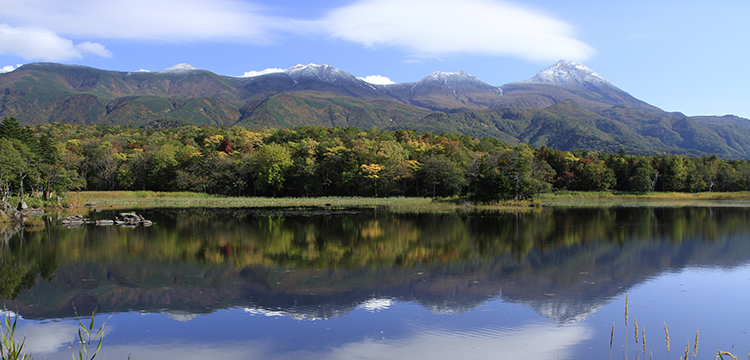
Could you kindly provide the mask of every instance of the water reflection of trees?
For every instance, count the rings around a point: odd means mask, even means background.
[[[36,284],[38,277],[49,282],[57,269],[57,258],[55,254],[56,244],[44,237],[26,236],[17,228],[6,228],[0,234],[3,240],[0,244],[0,297],[6,299],[14,299],[24,290],[29,289]]]
[[[750,243],[736,240],[747,236],[750,210],[739,208],[610,208],[554,210],[500,213],[423,214],[406,215],[369,211],[333,213],[229,211],[218,215],[212,210],[155,211],[146,215],[158,223],[153,228],[83,227],[72,229],[49,227],[44,231],[28,232],[14,236],[1,251],[2,298],[14,298],[40,281],[54,280],[60,302],[106,302],[108,308],[137,308],[133,301],[165,307],[180,305],[183,311],[237,305],[238,298],[297,303],[301,296],[314,303],[341,301],[342,294],[360,301],[374,293],[416,297],[427,306],[459,308],[480,303],[502,290],[503,298],[526,302],[539,302],[538,308],[566,307],[560,318],[574,318],[594,302],[616,294],[620,287],[632,285],[663,270],[695,263],[728,266],[749,261]],[[29,294],[26,300],[42,306],[49,293]],[[556,294],[556,305],[548,302],[547,294]]]
[[[663,241],[674,243],[697,238],[708,242],[730,234],[747,232],[750,210],[733,208],[608,208],[598,209],[546,210],[529,212],[410,215],[371,212],[343,215],[305,216],[255,216],[251,213],[237,212],[218,216],[208,211],[184,210],[152,215],[160,225],[152,228],[82,227],[74,229],[52,228],[47,231],[27,232],[6,242],[2,251],[3,264],[15,261],[15,268],[56,267],[48,264],[77,262],[84,260],[89,262],[138,259],[216,264],[229,263],[237,268],[274,265],[295,268],[350,268],[388,265],[411,266],[421,263],[440,263],[477,258],[489,258],[504,254],[514,254],[520,262],[533,250],[558,249],[596,242],[613,243]]]

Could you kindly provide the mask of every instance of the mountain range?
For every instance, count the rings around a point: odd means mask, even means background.
[[[165,124],[200,124],[233,125],[261,128],[278,128],[308,125],[392,129],[414,129],[420,132],[454,132],[478,136],[492,136],[510,144],[522,142],[538,147],[543,145],[563,150],[573,149],[615,152],[621,149],[632,154],[673,153],[694,156],[716,154],[723,158],[750,158],[750,121],[733,115],[688,117],[680,113],[667,112],[634,97],[613,85],[583,64],[561,60],[527,80],[495,87],[465,72],[435,72],[417,82],[383,85],[371,84],[347,72],[328,65],[298,65],[285,70],[248,77],[228,77],[182,64],[158,72],[123,72],[51,63],[32,63],[0,75],[0,117],[15,116],[21,124],[34,125],[54,122],[146,126]]]

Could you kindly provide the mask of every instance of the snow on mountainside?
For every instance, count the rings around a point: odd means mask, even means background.
[[[159,73],[168,73],[166,74],[173,73],[171,74],[178,73],[182,73],[196,71],[201,70],[190,65],[185,63],[181,63],[166,69],[156,72]]]
[[[604,78],[589,68],[582,64],[577,62],[571,62],[560,60],[559,62],[541,71],[529,80],[523,81],[525,83],[537,83],[550,84],[565,87],[572,87],[585,88],[591,85],[601,86],[606,85],[612,86]]]
[[[492,86],[469,74],[463,71],[453,72],[448,72],[436,71],[426,77],[415,83],[413,83],[412,89],[416,87],[423,86],[430,83],[438,83],[443,84],[452,90],[463,89],[463,90],[470,89],[474,90],[481,89],[487,91],[495,92],[501,95],[502,91],[499,88]]]
[[[484,83],[475,77],[463,71],[453,72],[449,72],[435,71],[418,82],[424,82],[435,81],[447,83],[448,82],[468,81],[475,82]]]
[[[502,89],[492,86],[463,71],[453,72],[445,72],[437,71],[416,82],[393,84],[380,86],[379,90],[401,102],[433,110],[449,112],[454,112],[469,108],[477,109],[482,108],[487,108],[498,99],[502,97]]]
[[[328,83],[332,83],[340,79],[353,80],[361,81],[357,78],[349,73],[329,65],[320,65],[310,63],[312,64],[305,65],[299,64],[283,71],[293,79],[297,81],[304,78],[316,78]]]
[[[287,75],[295,81],[299,81],[302,79],[318,79],[328,83],[332,83],[340,79],[364,81],[347,72],[332,66],[324,64],[322,65],[311,63],[307,65],[299,64],[287,69],[272,68],[260,71],[256,71],[246,72],[242,78],[248,78],[259,77],[270,74],[282,73]]]
[[[490,85],[471,75],[463,71],[453,72],[448,72],[436,71],[415,83],[395,84],[393,85],[411,85],[412,91],[416,88],[433,87],[436,85],[444,86],[451,90],[478,90],[494,92],[499,94],[503,93],[500,89],[494,86]]]

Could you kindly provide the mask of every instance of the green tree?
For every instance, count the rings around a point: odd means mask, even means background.
[[[110,143],[104,142],[94,143],[88,145],[83,148],[83,153],[84,159],[81,165],[81,175],[85,178],[89,188],[96,190],[114,190],[118,174],[120,162],[117,156],[117,152]]]
[[[440,154],[431,156],[424,160],[420,169],[420,178],[429,188],[433,197],[439,196],[447,196],[459,194],[461,190],[468,183],[465,174],[465,170],[458,164],[451,160],[447,156]]]
[[[611,169],[607,168],[603,161],[600,160],[592,155],[579,159],[575,164],[572,170],[575,177],[571,185],[571,190],[598,191],[606,190],[613,186],[616,182],[615,174]]]
[[[690,166],[692,163],[690,160],[678,155],[666,155],[660,158],[660,172],[662,176],[660,180],[661,186],[657,185],[657,188],[661,187],[661,190],[668,191],[684,191],[688,190],[688,181],[690,170]]]
[[[656,178],[656,173],[650,163],[647,159],[641,159],[636,162],[631,175],[627,181],[628,186],[624,190],[639,192],[648,192],[653,190]]]
[[[16,148],[14,143],[6,138],[0,138],[0,193],[2,201],[6,201],[10,195],[11,184],[18,179],[19,174],[26,173],[28,165],[21,154]]]
[[[17,139],[21,140],[23,136],[23,130],[18,121],[15,117],[5,117],[0,126],[0,137],[8,139]]]
[[[258,188],[263,191],[271,190],[276,197],[276,191],[281,189],[284,184],[287,175],[286,172],[293,164],[290,152],[285,146],[273,143],[265,145],[258,150],[255,157],[255,177],[258,184]]]
[[[178,165],[177,156],[177,146],[170,144],[163,144],[157,149],[148,153],[149,159],[149,165],[147,179],[148,188],[152,190],[169,191],[175,176],[175,172]]]

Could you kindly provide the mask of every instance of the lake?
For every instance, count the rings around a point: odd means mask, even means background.
[[[542,359],[648,359],[680,359],[687,343],[692,357],[696,330],[700,328],[697,358],[713,359],[719,348],[744,358],[750,350],[750,209],[739,207],[613,207],[609,208],[546,208],[509,212],[393,213],[379,209],[133,209],[156,223],[148,228],[82,226],[70,229],[59,226],[57,219],[47,219],[45,227],[34,227],[6,236],[0,254],[0,289],[7,314],[19,315],[18,328],[36,359],[71,359],[71,345],[77,338],[77,313],[87,322],[96,308],[95,327],[104,324],[105,339],[99,358],[106,359]],[[88,215],[100,219],[113,219],[115,212],[105,211]],[[666,349],[665,323],[669,330],[670,352]],[[634,324],[638,320],[638,343]]]

